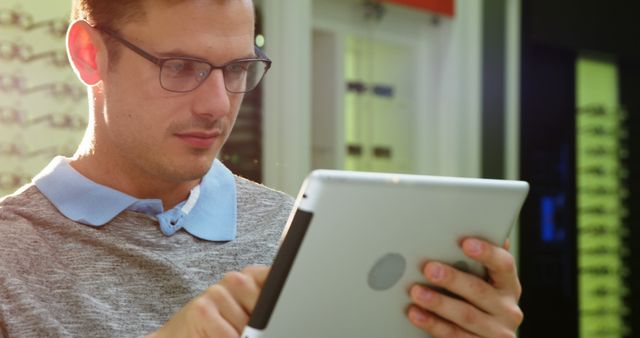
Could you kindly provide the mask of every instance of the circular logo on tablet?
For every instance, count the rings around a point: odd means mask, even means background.
[[[369,287],[375,290],[380,291],[388,289],[395,285],[400,280],[404,273],[406,268],[406,260],[402,255],[395,253],[389,253],[378,259],[378,260],[369,271],[368,280]]]

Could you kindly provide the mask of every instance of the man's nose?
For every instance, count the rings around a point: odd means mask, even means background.
[[[224,81],[224,76],[222,70],[218,69],[214,69],[212,72],[196,90],[196,94],[195,101],[193,105],[193,113],[200,115],[209,115],[215,118],[227,114],[230,110],[230,101],[229,94],[226,89]]]

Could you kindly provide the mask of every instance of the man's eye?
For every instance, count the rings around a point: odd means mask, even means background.
[[[171,60],[164,63],[164,67],[168,74],[174,76],[191,76],[195,73],[195,68],[192,62],[181,60]]]
[[[240,74],[244,73],[248,70],[250,66],[250,62],[236,62],[238,63],[229,64],[226,68],[227,72],[238,74]]]

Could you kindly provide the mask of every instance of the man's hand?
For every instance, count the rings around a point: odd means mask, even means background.
[[[218,284],[210,286],[204,293],[189,302],[162,327],[147,338],[183,337],[188,338],[194,337],[203,338],[207,337],[216,338],[238,338],[247,324],[269,271],[269,268],[260,266],[249,266],[241,272],[231,272],[226,274]]]
[[[473,275],[459,271],[449,266],[435,262],[430,262],[425,265],[423,272],[426,278],[434,285],[447,290],[463,298],[465,300],[456,299],[420,285],[414,285],[410,290],[410,295],[413,302],[408,311],[408,315],[412,323],[437,338],[452,337],[474,337],[511,338],[516,337],[515,331],[524,318],[518,303],[521,293],[521,287],[517,275],[514,258],[507,250],[508,242],[501,248],[480,240],[469,238],[462,242],[463,251],[469,257],[483,264],[488,272],[489,282]]]

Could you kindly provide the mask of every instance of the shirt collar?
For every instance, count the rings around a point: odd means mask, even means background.
[[[213,241],[229,241],[236,237],[237,206],[235,177],[220,161],[215,160],[209,172],[202,178],[201,183],[191,191],[189,198],[170,210],[164,211],[160,199],[139,199],[90,180],[71,167],[67,158],[57,156],[32,180],[35,185],[65,217],[77,222],[96,227],[103,226],[125,210],[129,210],[146,214],[157,220],[163,233],[170,236],[180,229],[184,229],[192,235],[201,239]]]

